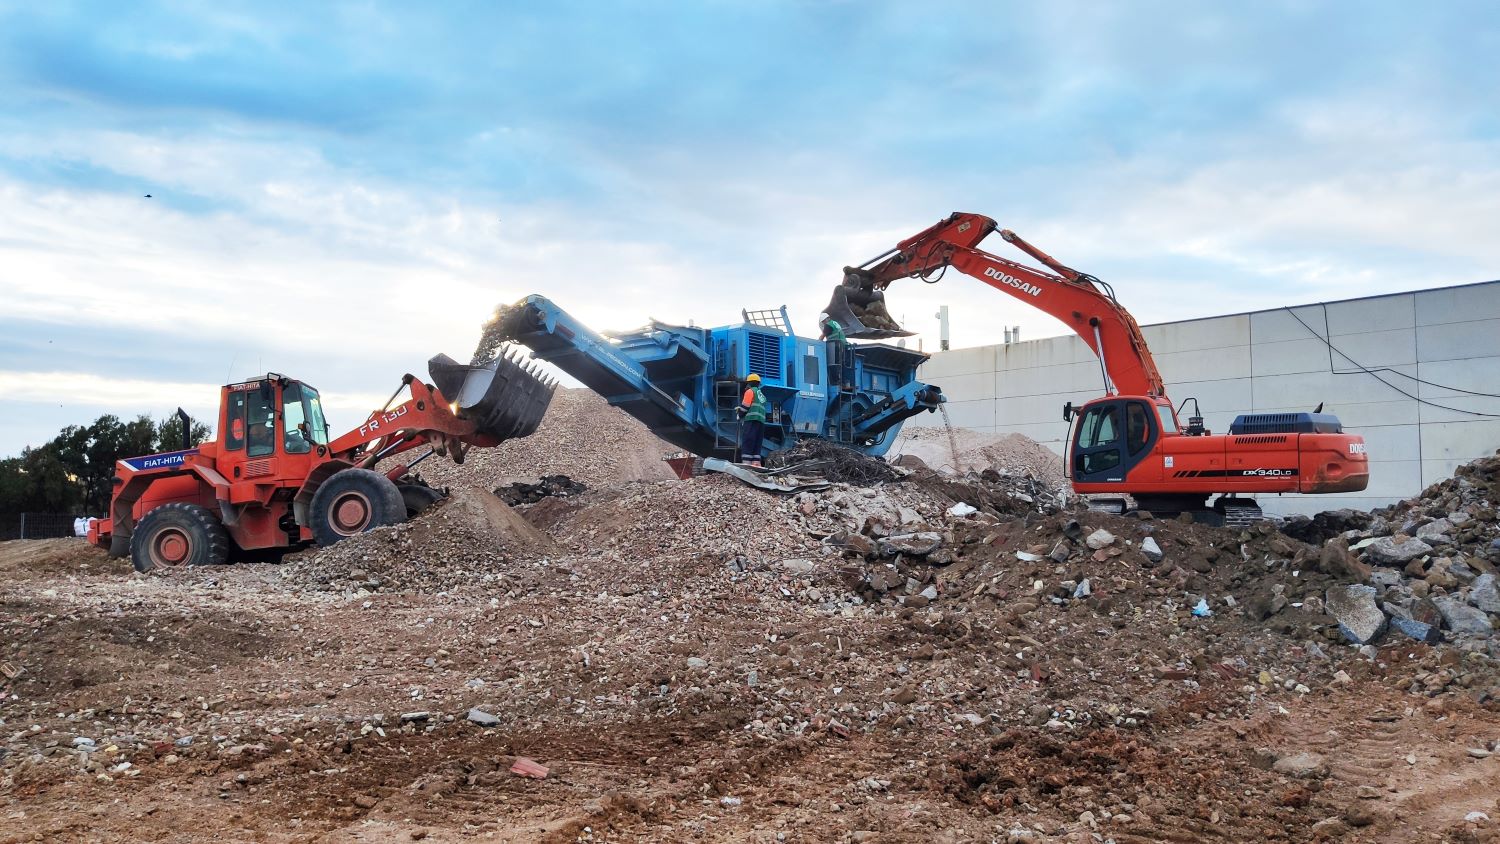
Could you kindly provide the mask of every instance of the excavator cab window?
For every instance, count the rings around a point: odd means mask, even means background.
[[[1085,475],[1095,475],[1118,467],[1121,460],[1118,445],[1120,437],[1120,410],[1119,403],[1112,402],[1093,406],[1086,412],[1080,424],[1076,451],[1075,470]]]

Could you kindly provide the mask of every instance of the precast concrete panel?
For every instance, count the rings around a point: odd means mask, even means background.
[[[1359,334],[1333,336],[1329,346],[1324,346],[1322,362],[1326,366],[1331,365],[1335,371],[1356,371],[1388,366],[1413,365],[1417,362],[1417,330],[1412,328],[1368,332]]]
[[[1423,460],[1456,460],[1466,462],[1480,457],[1493,456],[1500,447],[1500,419],[1484,419],[1484,420],[1426,423],[1421,426],[1421,456]]]
[[[1142,332],[1154,354],[1158,354],[1159,347],[1163,352],[1174,353],[1205,349],[1213,349],[1249,345],[1251,340],[1250,315],[1241,314],[1232,316],[1142,326]]]
[[[1416,322],[1417,326],[1425,326],[1486,319],[1500,319],[1500,281],[1479,284],[1420,291],[1414,292]]]
[[[1251,349],[1253,376],[1258,377],[1293,374],[1324,372],[1328,370],[1328,345],[1320,338],[1304,334],[1305,339],[1284,340],[1262,343],[1258,339]]]
[[[1251,333],[1250,340],[1257,348],[1264,344],[1326,336],[1324,312],[1321,306],[1315,305],[1250,313]]]
[[[939,378],[982,373],[993,373],[997,367],[996,352],[997,346],[984,346],[939,352],[933,355],[920,367],[924,374],[923,379],[935,383]]]
[[[1326,323],[1329,334],[1334,337],[1415,327],[1415,294],[1401,294],[1397,295],[1329,303],[1326,307]]]
[[[1219,380],[1252,376],[1251,346],[1245,345],[1197,349],[1188,351],[1152,353],[1165,382],[1169,385],[1185,381]]]
[[[1417,348],[1422,361],[1431,361],[1465,359],[1500,356],[1500,320],[1483,319],[1437,325],[1420,326],[1417,330]]]
[[[1097,361],[1090,363],[1065,364],[1053,367],[1014,369],[1003,369],[994,374],[991,387],[994,396],[1004,398],[1013,398],[1034,395],[1065,393],[1071,395],[1084,394],[1092,397],[1104,394],[1102,374]]]

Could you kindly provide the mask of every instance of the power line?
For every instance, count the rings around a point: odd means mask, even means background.
[[[1437,388],[1451,390],[1477,396],[1500,398],[1495,394],[1475,392],[1448,387],[1401,373],[1386,367],[1373,369],[1365,367],[1331,343],[1330,339],[1318,333],[1289,307],[1283,308],[1315,337],[1321,341],[1333,352],[1343,357],[1363,373],[1369,375],[1397,392],[1421,404],[1458,413],[1483,417],[1500,418],[1500,414],[1483,412],[1457,408],[1430,401],[1408,392],[1379,376],[1377,372],[1384,371],[1395,372],[1420,383]],[[1355,373],[1341,373],[1329,367],[1333,375]]]

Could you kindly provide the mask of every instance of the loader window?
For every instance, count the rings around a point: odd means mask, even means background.
[[[252,390],[247,393],[247,417],[246,421],[248,445],[247,456],[252,458],[271,456],[275,450],[275,417],[274,394],[271,390]]]
[[[314,443],[326,446],[329,442],[328,427],[322,410],[319,392],[305,384],[301,385],[302,399],[311,436]]]
[[[228,392],[225,426],[225,450],[239,450],[245,448],[245,426],[246,394],[242,391]]]
[[[289,454],[302,454],[310,452],[313,444],[298,428],[306,422],[306,417],[300,384],[292,383],[283,390],[283,435],[285,452]]]

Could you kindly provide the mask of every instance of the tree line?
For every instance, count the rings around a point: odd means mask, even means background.
[[[212,434],[208,427],[193,421],[188,442],[184,444],[182,425],[177,417],[155,420],[145,414],[127,422],[107,413],[86,426],[72,425],[63,428],[56,437],[42,446],[25,448],[19,457],[0,459],[0,515],[26,512],[107,515],[116,461],[125,458],[178,450],[200,444]]]

